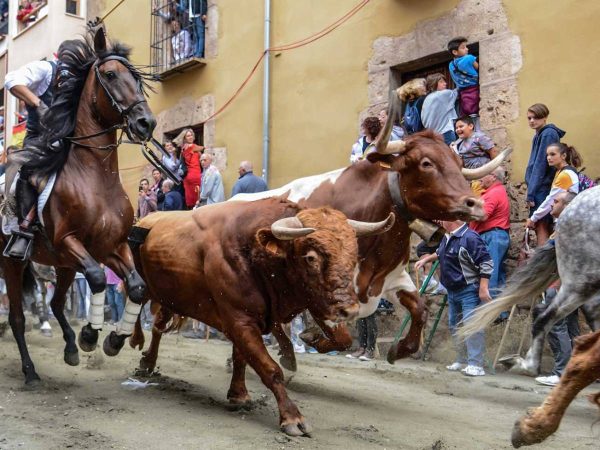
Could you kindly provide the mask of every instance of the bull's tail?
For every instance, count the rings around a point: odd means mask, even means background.
[[[468,321],[463,324],[460,333],[463,337],[467,337],[484,328],[496,319],[500,313],[506,311],[524,299],[530,299],[540,295],[554,281],[558,278],[556,254],[555,246],[546,244],[536,251],[527,264],[520,267],[513,273],[506,287],[500,297],[478,308]]]

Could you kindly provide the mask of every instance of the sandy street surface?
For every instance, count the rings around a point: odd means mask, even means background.
[[[117,358],[108,358],[99,353],[81,354],[81,365],[69,368],[62,360],[63,341],[56,324],[53,338],[43,338],[37,330],[27,333],[30,351],[44,384],[35,391],[25,390],[16,346],[9,330],[0,341],[0,449],[122,448],[127,449],[197,448],[202,449],[425,449],[492,449],[511,448],[509,440],[512,424],[529,406],[538,405],[550,388],[535,385],[532,379],[504,374],[473,379],[445,371],[442,365],[406,360],[392,366],[384,361],[365,362],[353,361],[341,356],[299,355],[299,371],[287,390],[314,428],[312,438],[289,438],[278,431],[277,410],[273,396],[262,384],[252,370],[248,370],[248,388],[255,402],[252,410],[228,411],[226,398],[230,377],[225,370],[225,360],[230,354],[230,345],[224,342],[191,340],[172,335],[164,337],[159,362],[161,376],[149,380],[159,384],[134,391],[121,385],[135,370],[140,354],[127,346]],[[581,394],[572,405],[558,432],[543,444],[532,448],[557,449],[598,449],[600,428],[592,426],[599,415],[597,409]]]

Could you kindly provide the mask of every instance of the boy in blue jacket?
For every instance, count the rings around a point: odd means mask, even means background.
[[[485,243],[478,233],[470,229],[466,223],[461,221],[443,221],[442,226],[448,231],[435,253],[420,260],[415,264],[415,268],[420,268],[423,264],[439,259],[440,265],[440,280],[448,292],[449,322],[449,328],[453,337],[457,353],[456,361],[446,368],[451,371],[459,371],[468,376],[481,376],[486,375],[483,368],[485,349],[485,336],[483,330],[471,336],[464,341],[456,335],[459,322],[468,320],[477,306],[484,302],[492,301],[489,292],[489,280],[493,271],[493,262]]]

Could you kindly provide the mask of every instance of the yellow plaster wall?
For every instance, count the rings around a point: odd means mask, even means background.
[[[412,30],[417,23],[446,14],[458,4],[458,0],[431,1],[411,0],[372,0],[368,5],[341,27],[321,40],[295,50],[274,53],[271,57],[271,158],[269,186],[277,187],[294,178],[334,169],[346,165],[350,148],[357,136],[358,115],[367,105],[367,65],[372,53],[372,44],[379,36],[400,36]],[[600,3],[594,0],[567,2],[560,0],[505,0],[511,28],[520,38],[523,51],[523,67],[518,76],[520,101],[520,118],[508,128],[515,145],[514,166],[514,181],[522,179],[529,154],[531,134],[524,117],[526,106],[536,102],[546,102],[552,111],[551,120],[568,131],[567,142],[577,145],[583,151],[589,175],[600,176],[600,156],[596,150],[594,129],[595,104],[600,83],[597,71],[599,56],[597,25],[600,21]],[[209,60],[206,66],[177,76],[156,85],[157,93],[151,96],[150,105],[156,113],[174,106],[183,95],[197,98],[209,94],[214,95],[217,108],[224,104],[245,78],[261,53],[263,44],[263,1],[242,2],[234,0],[218,0],[217,5],[219,15],[217,57]],[[228,194],[237,177],[238,162],[244,159],[253,160],[257,175],[262,171],[262,65],[238,98],[216,121],[215,146],[227,148],[228,166],[224,173],[225,189]],[[322,29],[343,15],[358,2],[343,0],[278,0],[272,2],[272,46],[287,44],[304,38]],[[150,3],[146,0],[127,0],[107,21],[109,34],[135,47],[134,62],[144,64],[149,63],[150,27]],[[136,148],[132,151],[121,149],[120,158],[123,178],[131,195],[137,196],[137,183],[144,161]],[[117,1],[107,1],[105,12],[109,10]]]
[[[523,179],[525,169],[529,156],[533,132],[526,124],[526,108],[537,102],[546,104],[552,112],[548,120],[568,132],[563,141],[575,146],[583,155],[587,173],[594,178],[600,176],[600,145],[598,139],[598,105],[600,89],[600,48],[598,44],[600,37],[600,2],[593,0],[564,1],[560,0],[511,0],[505,2],[511,29],[520,37],[523,55],[523,67],[518,76],[520,103],[520,119],[509,129],[515,144],[513,159],[515,180]]]

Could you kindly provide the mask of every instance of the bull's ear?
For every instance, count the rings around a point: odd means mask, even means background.
[[[282,258],[286,257],[286,251],[284,247],[285,243],[277,239],[273,234],[270,228],[262,228],[257,231],[256,236],[256,240],[259,245],[264,248],[265,251],[271,255]]]
[[[399,157],[398,155],[390,154],[386,155],[374,152],[368,154],[366,158],[367,158],[369,162],[374,163],[378,163],[385,169],[390,169],[394,163]]]

